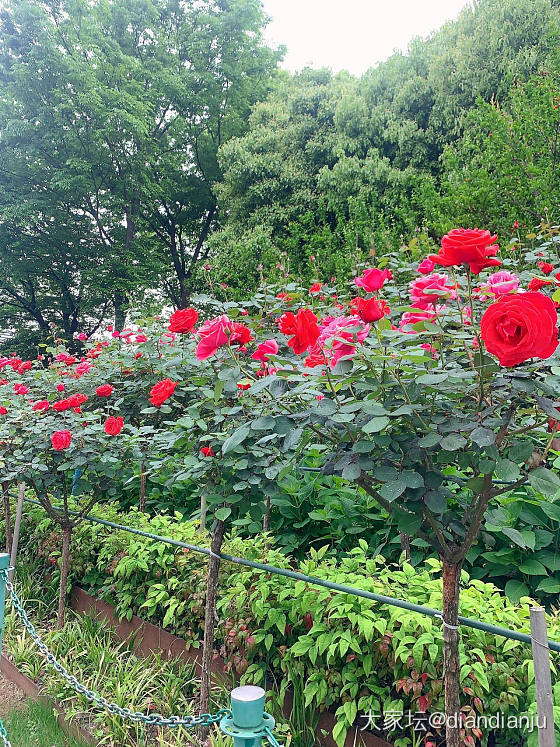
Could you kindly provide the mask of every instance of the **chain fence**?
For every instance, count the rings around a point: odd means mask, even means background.
[[[186,728],[207,727],[218,724],[226,717],[232,717],[232,711],[226,708],[220,709],[214,714],[206,713],[195,716],[171,716],[165,717],[159,714],[145,714],[119,705],[81,684],[51,652],[38,633],[29,618],[16,592],[13,584],[9,579],[9,568],[0,571],[0,575],[6,584],[6,588],[16,613],[39,650],[45,659],[76,693],[82,695],[94,706],[101,710],[105,710],[114,715],[118,715],[124,720],[156,727],[175,727],[182,726]],[[281,747],[269,727],[264,727],[263,735],[272,747]],[[4,725],[0,719],[0,737],[3,741],[3,747],[11,747]]]
[[[1,719],[0,720],[0,738],[4,747],[11,747],[11,744],[8,738],[7,732],[5,727]]]
[[[199,716],[174,716],[164,717],[159,714],[144,714],[119,705],[113,702],[109,702],[106,698],[87,688],[77,680],[75,676],[70,674],[63,664],[58,661],[41,638],[29,618],[14,588],[13,584],[8,578],[8,570],[2,570],[0,573],[4,580],[14,608],[19,618],[27,631],[36,644],[39,651],[50,665],[54,668],[74,691],[83,696],[91,703],[98,708],[119,716],[125,720],[155,726],[166,726],[173,727],[182,726],[189,728],[209,726],[220,722],[223,717],[231,714],[230,709],[221,709],[215,714],[204,713]],[[3,725],[0,729],[0,737],[2,734]]]

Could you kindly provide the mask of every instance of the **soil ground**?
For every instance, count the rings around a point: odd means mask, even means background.
[[[3,718],[11,711],[22,706],[26,698],[22,691],[0,674],[0,718]]]

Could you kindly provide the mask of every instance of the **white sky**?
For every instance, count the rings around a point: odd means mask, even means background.
[[[282,67],[294,71],[308,65],[316,68],[325,66],[337,71],[345,69],[358,76],[378,62],[385,60],[396,50],[405,51],[410,40],[416,36],[426,36],[437,29],[447,20],[454,19],[469,0],[263,0],[264,10],[272,19],[266,34],[267,40],[274,45],[285,44],[288,50]]]

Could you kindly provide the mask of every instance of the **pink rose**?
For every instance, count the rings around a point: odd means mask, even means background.
[[[198,360],[205,360],[215,354],[219,347],[226,345],[229,339],[228,331],[231,333],[232,323],[226,315],[222,315],[211,320],[206,321],[199,329],[197,333],[201,339],[198,344],[196,350],[196,356]]]
[[[75,373],[79,376],[81,376],[88,372],[91,368],[91,364],[87,361],[84,361],[76,366]]]
[[[403,313],[403,314],[399,323],[399,327],[401,331],[414,334],[416,330],[404,329],[404,327],[421,322],[428,322],[433,323],[438,313],[446,307],[444,306],[437,306],[435,312],[431,310],[420,309]]]
[[[392,279],[392,273],[387,269],[382,270],[377,268],[370,268],[364,272],[362,276],[354,278],[354,283],[368,292],[374,292],[379,290],[382,288],[386,281]]]
[[[432,260],[426,257],[420,264],[417,269],[418,272],[422,274],[429,274],[434,270],[435,264]]]
[[[276,355],[278,352],[278,343],[273,339],[269,339],[264,342],[260,344],[252,355],[251,358],[258,361],[265,362],[269,362],[269,355]]]
[[[349,317],[325,317],[319,330],[319,336],[316,344],[311,351],[311,355],[323,353],[327,358],[331,367],[335,366],[339,359],[345,356],[355,355],[357,343],[362,343],[369,333],[370,325],[364,324],[358,315]]]
[[[455,286],[447,285],[448,278],[448,274],[433,273],[422,277],[418,278],[411,282],[409,288],[410,296],[413,306],[417,308],[425,308],[430,307],[437,303],[442,297],[449,298],[455,298],[456,294]]]
[[[501,270],[490,275],[482,289],[484,291],[497,297],[505,295],[512,292],[516,292],[519,287],[519,279],[516,275],[505,270]]]

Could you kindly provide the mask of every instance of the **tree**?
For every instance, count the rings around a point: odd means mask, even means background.
[[[476,106],[477,100],[503,99],[513,77],[525,80],[536,71],[554,48],[559,26],[558,9],[548,0],[480,0],[427,39],[414,39],[406,54],[396,54],[357,79],[344,73],[333,76],[325,71],[306,70],[285,83],[253,112],[248,133],[225,144],[220,155],[224,176],[218,200],[228,219],[213,241],[219,280],[235,286],[252,287],[258,278],[258,265],[263,263],[270,276],[283,250],[307,280],[311,280],[311,256],[319,257],[326,276],[347,271],[357,259],[364,259],[373,247],[377,254],[398,250],[409,235],[428,226],[435,238],[441,233],[432,216],[440,211],[438,181],[445,167],[440,160],[445,147],[461,137],[468,112]]]
[[[250,104],[267,93],[279,55],[262,44],[264,17],[258,0],[210,0],[185,6],[175,0],[134,0],[124,3],[51,0],[45,3],[25,2],[6,6],[2,12],[3,41],[0,48],[2,133],[0,141],[0,243],[4,313],[32,324],[44,333],[52,321],[63,328],[67,340],[80,328],[91,334],[111,307],[115,315],[115,327],[123,329],[127,307],[144,289],[162,285],[177,305],[186,305],[189,278],[196,262],[206,255],[206,241],[217,220],[213,182],[220,176],[215,153],[222,142],[242,131]]]
[[[506,241],[517,234],[517,229],[530,233],[537,224],[556,221],[560,207],[560,196],[558,174],[560,155],[560,74],[557,66],[542,70],[526,82],[517,81],[513,84],[505,101],[480,102],[478,107],[469,115],[464,136],[444,153],[445,174],[441,182],[440,193],[435,196],[431,222],[437,229],[446,229],[455,221],[470,225],[493,224]]]

